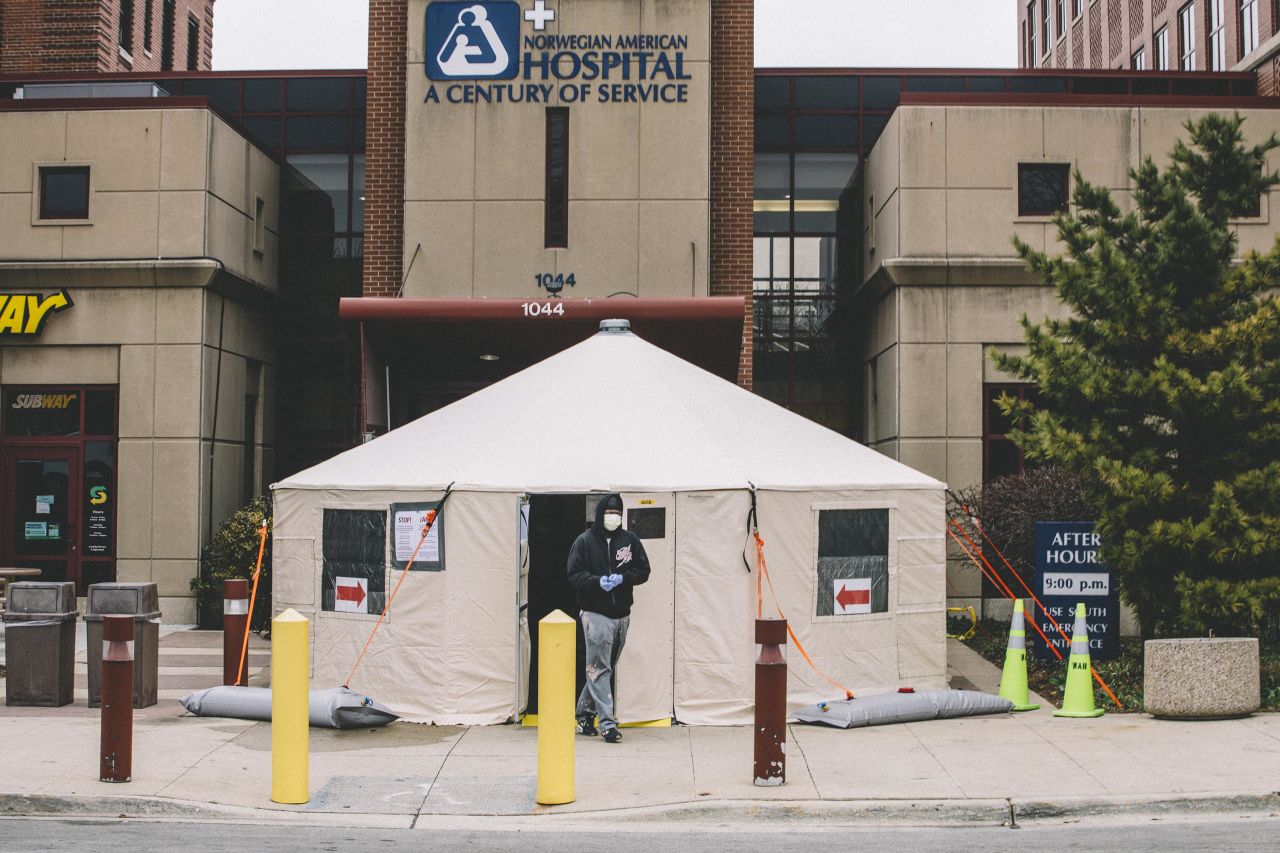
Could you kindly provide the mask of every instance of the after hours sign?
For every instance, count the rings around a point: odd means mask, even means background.
[[[1112,659],[1118,655],[1120,606],[1113,572],[1101,562],[1099,554],[1101,542],[1092,522],[1037,522],[1035,530],[1036,579],[1033,587],[1045,608],[1030,607],[1041,630],[1065,658],[1069,652],[1076,603],[1085,602],[1092,660]],[[1036,630],[1029,633],[1037,659],[1057,659]],[[1053,619],[1063,628],[1067,636],[1063,637],[1054,625]]]

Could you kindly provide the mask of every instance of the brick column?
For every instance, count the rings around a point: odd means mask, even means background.
[[[406,93],[407,0],[371,0],[369,21],[368,88],[366,146],[365,231],[363,278],[364,296],[398,296],[402,279],[404,204],[404,164]]]
[[[712,296],[745,296],[746,304],[738,378],[741,387],[752,388],[752,258],[754,167],[754,0],[712,0],[711,139],[711,210],[710,287]]]

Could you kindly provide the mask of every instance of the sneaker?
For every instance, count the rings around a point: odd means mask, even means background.
[[[603,731],[603,740],[608,743],[617,743],[622,740],[622,736],[620,730],[616,728],[611,728]]]
[[[594,721],[590,718],[582,718],[578,720],[579,732],[585,736],[596,736],[598,731],[594,724]]]

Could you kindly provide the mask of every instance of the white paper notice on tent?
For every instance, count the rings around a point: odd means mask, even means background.
[[[429,519],[435,519],[436,509],[435,503],[398,503],[392,507],[394,547],[393,559],[399,567],[406,566],[411,559],[415,569],[444,569],[442,538],[443,526],[438,519],[431,526],[431,532],[426,535],[426,540],[422,543],[422,533]],[[412,555],[417,550],[417,557]]]
[[[872,612],[871,596],[872,578],[847,578],[833,580],[833,615],[868,614]]]

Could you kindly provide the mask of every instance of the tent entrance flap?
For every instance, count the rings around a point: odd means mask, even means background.
[[[524,612],[516,615],[528,622],[528,653],[520,656],[522,692],[526,694],[525,713],[532,715],[538,712],[538,622],[557,608],[577,619],[579,610],[575,594],[567,582],[568,556],[574,540],[587,528],[598,496],[583,494],[529,495],[527,509],[527,570],[527,576],[523,579],[527,587]],[[585,645],[579,621],[577,643],[576,690],[580,691],[585,683]]]

